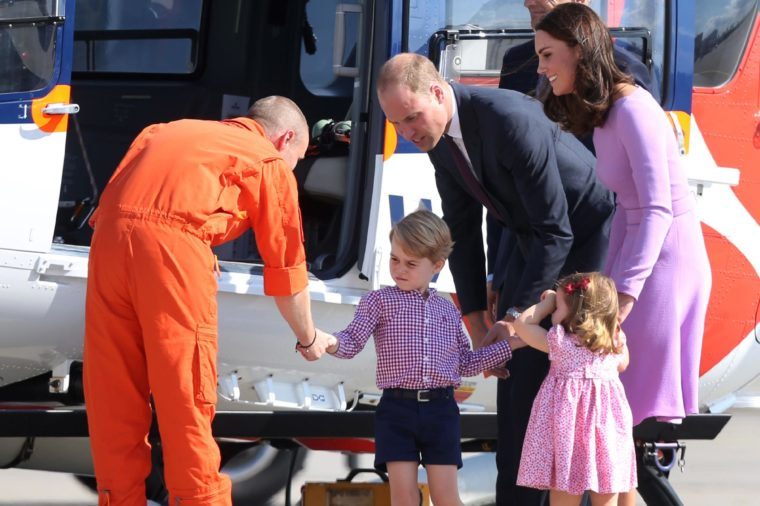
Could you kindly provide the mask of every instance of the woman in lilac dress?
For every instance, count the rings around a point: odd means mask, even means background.
[[[593,130],[598,176],[616,195],[616,209],[605,272],[613,278],[618,288],[622,327],[627,335],[631,359],[629,367],[621,376],[632,411],[634,426],[649,417],[677,423],[685,416],[698,410],[698,371],[705,316],[711,285],[711,275],[703,237],[673,131],[662,109],[649,93],[633,84],[633,80],[616,67],[613,60],[612,42],[604,24],[594,11],[582,4],[568,3],[557,6],[537,24],[535,44],[539,60],[538,72],[546,77],[551,86],[544,98],[545,113],[565,129],[580,134]]]

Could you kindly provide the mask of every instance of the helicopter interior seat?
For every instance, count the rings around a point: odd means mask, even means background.
[[[348,155],[344,156],[324,156],[314,159],[303,184],[304,192],[311,197],[333,203],[340,203],[345,199],[346,185],[346,175],[348,163]]]
[[[306,158],[300,162],[296,170],[296,176],[299,183],[299,189],[309,196],[327,203],[338,204],[343,202],[345,198],[351,123],[347,121],[335,121],[330,119],[317,122],[312,129],[312,141]]]
[[[321,265],[321,259],[329,258],[335,252],[339,237],[343,206],[346,196],[347,187],[346,183],[349,166],[349,150],[348,137],[350,133],[350,122],[335,122],[331,120],[322,120],[315,125],[312,134],[312,143],[306,158],[298,163],[295,173],[299,189],[299,200],[302,213],[307,260]]]

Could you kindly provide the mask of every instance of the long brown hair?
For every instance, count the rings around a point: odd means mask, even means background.
[[[582,53],[576,69],[574,93],[555,97],[548,85],[541,97],[546,115],[566,130],[578,135],[586,134],[595,128],[604,124],[615,97],[616,86],[622,83],[633,84],[633,79],[618,68],[614,60],[612,40],[604,23],[592,9],[580,3],[564,3],[557,6],[544,17],[536,26],[536,31],[542,30],[552,37],[565,43],[572,48],[579,47]]]
[[[615,337],[619,330],[618,309],[618,300],[616,286],[612,279],[597,272],[571,274],[560,279],[557,285],[557,297],[563,297],[567,304],[569,311],[567,316],[561,323],[566,330],[576,335],[582,345],[594,352],[607,353],[617,353],[621,351],[616,344]]]

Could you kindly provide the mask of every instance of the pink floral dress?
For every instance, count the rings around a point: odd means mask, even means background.
[[[635,455],[632,436],[632,415],[617,370],[619,355],[594,353],[578,343],[576,336],[566,332],[561,325],[555,325],[547,334],[549,350],[550,370],[535,399],[525,438],[517,481],[518,485],[540,489],[555,489],[578,495],[588,490],[600,493],[612,493],[629,491],[637,486]]]

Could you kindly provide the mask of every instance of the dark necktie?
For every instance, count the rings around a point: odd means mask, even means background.
[[[443,136],[450,150],[458,170],[471,194],[495,217],[503,223],[502,217],[496,209],[481,183],[476,178],[470,166],[460,148],[448,134]]]

